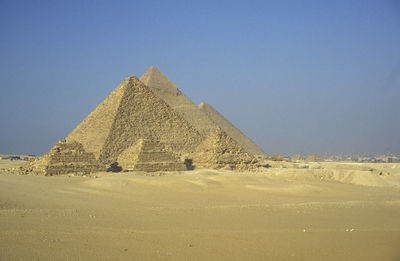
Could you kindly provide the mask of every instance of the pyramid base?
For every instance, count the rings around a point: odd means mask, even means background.
[[[137,163],[133,165],[129,166],[125,166],[122,171],[143,171],[147,172],[166,171],[183,171],[188,170],[185,164],[181,163],[169,162],[149,162],[143,163]]]

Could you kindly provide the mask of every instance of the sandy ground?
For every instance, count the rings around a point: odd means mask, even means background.
[[[400,260],[400,164],[280,163],[272,162],[270,168],[258,173],[238,173],[226,171],[202,170],[177,173],[98,173],[96,177],[70,177],[66,176],[50,177],[0,174],[0,260],[308,260],[364,260]],[[9,164],[3,161],[1,167]]]

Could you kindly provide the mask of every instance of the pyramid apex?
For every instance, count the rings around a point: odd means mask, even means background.
[[[157,76],[163,75],[161,76],[166,77],[156,66],[153,65],[149,67],[149,69],[142,75],[151,74],[156,74],[151,76],[155,77],[154,76],[156,75]]]
[[[148,70],[155,70],[159,71],[159,70],[156,66],[152,65]]]
[[[152,65],[152,67],[151,65],[143,75],[141,78],[145,76],[146,74],[148,78],[149,76],[150,78],[150,74],[154,72],[155,73],[157,74],[160,73],[162,74],[160,70],[155,66]]]
[[[140,78],[140,79],[143,83],[151,88],[174,94],[174,95],[178,95],[179,93],[178,87],[166,76],[157,68],[155,66],[151,66]]]
[[[135,76],[133,75],[130,76],[129,76],[123,81],[125,82],[129,82],[134,81],[135,82],[140,80]]]

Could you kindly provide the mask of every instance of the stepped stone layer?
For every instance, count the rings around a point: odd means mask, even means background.
[[[149,172],[160,171],[180,171],[187,170],[186,166],[176,155],[164,148],[163,144],[158,141],[147,139],[139,139],[137,142],[128,148],[120,154],[117,160],[119,166],[121,166],[123,171],[136,170],[145,171]]]
[[[248,153],[234,140],[225,133],[222,129],[218,128],[198,146],[194,153],[192,153],[193,163],[194,167],[213,168],[224,168],[235,169],[239,170],[248,169],[257,162],[256,158],[252,155]]]
[[[157,68],[153,66],[146,73],[139,78],[143,83],[151,88],[154,93],[163,100],[181,115],[194,127],[203,135],[208,135],[212,131],[219,127],[211,120],[201,111],[197,107],[190,99],[181,92],[175,84],[171,81],[161,72]]]
[[[66,174],[70,173],[81,174],[81,175],[96,172],[102,169],[97,163],[97,161],[93,153],[89,153],[84,150],[83,145],[77,142],[67,142],[66,140],[62,140],[54,145],[54,146],[51,150],[41,157],[32,162],[28,163],[28,165],[23,168],[24,173],[31,172],[37,174],[49,176]]]
[[[220,128],[226,132],[229,136],[235,140],[249,153],[255,156],[260,155],[262,156],[267,155],[258,146],[239,130],[235,126],[209,105],[206,103],[201,103],[198,107],[187,97],[183,93],[179,91],[178,87],[161,72],[157,68],[153,66],[139,79],[152,89],[156,94],[173,108],[180,114],[203,135],[207,136],[218,128]]]
[[[198,108],[202,111],[217,125],[239,144],[243,147],[245,151],[255,156],[265,156],[266,154],[257,145],[238,129],[229,121],[217,111],[213,107],[207,103],[204,102],[199,104]]]

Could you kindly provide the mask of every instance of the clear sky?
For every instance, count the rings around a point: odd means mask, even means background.
[[[19,153],[40,154],[46,152],[54,143],[63,138],[82,120],[128,75],[140,76],[152,65],[156,66],[196,103],[206,101],[217,109],[268,153],[288,155],[296,153],[400,153],[400,0],[271,1],[39,1],[0,0],[0,153]]]

